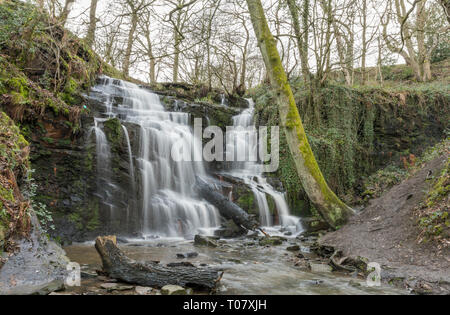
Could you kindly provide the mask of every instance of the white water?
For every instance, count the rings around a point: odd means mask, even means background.
[[[302,228],[299,218],[290,215],[289,208],[285,198],[285,194],[277,191],[270,185],[260,172],[261,167],[258,163],[258,154],[257,131],[253,123],[254,109],[254,103],[252,99],[248,99],[249,104],[249,108],[245,110],[239,115],[233,117],[233,121],[234,127],[243,127],[239,130],[235,130],[230,134],[228,134],[227,143],[227,152],[246,152],[246,156],[244,161],[239,160],[233,163],[232,176],[242,179],[252,190],[259,209],[260,219],[261,225],[267,227],[275,225],[277,223],[283,227],[295,232],[301,232]],[[275,204],[278,220],[278,222],[273,222],[272,215],[269,208],[268,195],[272,198]]]
[[[131,144],[128,131],[126,127],[123,125],[122,124],[122,129],[123,129],[127,144],[128,154],[129,161],[130,167],[130,174],[131,184],[134,192],[135,188],[135,179],[134,166],[132,153]]]
[[[199,162],[177,162],[172,159],[171,152],[174,143],[181,141],[183,150],[187,152],[196,151],[201,153],[201,146],[200,141],[195,141],[193,133],[188,123],[189,119],[188,114],[179,112],[166,112],[160,101],[159,96],[143,88],[131,83],[102,76],[102,83],[94,87],[93,91],[101,95],[107,118],[97,118],[95,130],[96,136],[98,165],[99,169],[109,168],[110,162],[110,155],[108,143],[104,133],[97,121],[104,122],[108,118],[117,117],[123,122],[138,125],[140,132],[140,146],[138,156],[133,156],[127,128],[123,127],[127,143],[130,162],[130,176],[133,182],[131,189],[136,189],[142,196],[137,214],[141,216],[138,220],[142,225],[142,233],[147,234],[155,234],[167,236],[178,236],[195,234],[200,230],[209,229],[219,226],[220,220],[217,209],[209,203],[195,198],[194,184],[196,175],[206,175],[203,164]],[[107,187],[100,187],[103,204],[109,201],[103,196]],[[135,174],[135,168],[141,179],[134,180]],[[110,182],[109,177],[103,180]],[[136,183],[140,187],[133,187]]]

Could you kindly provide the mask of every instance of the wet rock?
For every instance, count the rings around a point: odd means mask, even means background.
[[[161,290],[162,295],[186,295],[187,293],[185,289],[183,287],[175,285],[165,285]]]
[[[145,240],[146,239],[143,235],[142,233],[138,232],[133,232],[131,235],[132,237],[137,239],[141,239]]]
[[[197,246],[218,247],[217,239],[218,240],[216,237],[205,236],[201,235],[196,235],[194,239],[194,245]]]
[[[120,244],[121,243],[126,244],[130,242],[127,240],[128,239],[118,237],[117,240]]]
[[[333,269],[332,267],[327,264],[309,262],[309,268],[310,268],[312,272],[325,273],[331,273]]]
[[[116,287],[116,289],[114,290],[119,291],[126,291],[133,290],[134,288],[134,286],[123,285]]]
[[[141,295],[148,295],[152,293],[153,289],[150,287],[144,287],[139,286],[135,287],[135,290],[136,294]]]
[[[111,291],[117,290],[116,289],[120,286],[116,283],[104,283],[100,285],[101,288],[106,290],[110,292]]]
[[[362,286],[361,283],[358,282],[354,280],[350,280],[348,284],[350,285],[348,286],[356,287],[360,287]]]
[[[112,279],[108,277],[101,275],[99,277],[98,275],[98,280],[101,281],[105,282],[114,283],[118,281],[116,279]]]
[[[285,232],[284,235],[287,236],[291,236],[294,234],[292,232],[288,231],[289,232]]]
[[[64,288],[64,280],[67,275],[66,267],[70,261],[65,255],[64,250],[52,241],[48,240],[47,236],[43,234],[36,216],[32,213],[31,220],[32,228],[29,238],[16,241],[18,248],[15,254],[8,258],[0,270],[0,295],[24,295],[35,294],[44,295]]]
[[[259,244],[262,246],[275,246],[282,245],[283,242],[287,240],[286,239],[282,237],[277,236],[273,236],[271,237],[267,237],[260,239]]]
[[[290,246],[286,248],[286,250],[291,251],[298,251],[300,250],[300,246],[298,245],[292,245],[294,246]]]
[[[189,253],[185,253],[187,254],[180,253],[176,254],[176,255],[178,259],[193,258],[197,257],[199,254],[196,252],[191,252]]]
[[[81,271],[81,275],[80,273],[82,279],[91,279],[96,278],[98,277],[96,273],[88,271]]]
[[[324,281],[319,279],[311,279],[313,280],[308,280],[303,283],[304,284],[312,286],[316,286],[321,285],[325,282]]]
[[[172,267],[170,268],[177,267],[195,267],[192,263],[188,262],[182,262],[178,263],[171,263],[167,264],[167,267]]]
[[[243,236],[247,234],[247,230],[240,227],[235,224],[232,220],[228,220],[223,224],[221,228],[216,231],[215,230],[215,235],[220,237],[227,238],[235,238]]]
[[[125,246],[136,247],[144,247],[144,245],[142,244],[136,244],[132,243],[134,244],[128,244]]]
[[[301,252],[306,253],[310,253],[311,251],[309,247],[305,246],[301,246],[300,248]]]
[[[123,285],[119,285],[118,283],[109,282],[111,283],[104,283],[100,285],[101,288],[107,290],[108,292],[117,291],[124,291],[131,290],[135,287],[133,286]]]

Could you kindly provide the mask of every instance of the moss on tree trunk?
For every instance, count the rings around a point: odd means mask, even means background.
[[[295,163],[297,172],[301,180],[303,186],[308,196],[313,204],[328,223],[335,228],[343,224],[354,211],[340,200],[328,186],[321,172],[307,139],[305,131],[296,105],[295,100],[284,69],[277,49],[276,42],[269,29],[262,5],[260,0],[247,0],[248,5],[253,25],[262,55],[273,87],[277,94],[276,98],[281,120],[280,124],[286,136],[286,139]]]

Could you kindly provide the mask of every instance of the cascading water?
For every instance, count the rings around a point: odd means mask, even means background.
[[[189,125],[189,115],[181,112],[166,112],[160,101],[159,96],[143,88],[131,83],[106,77],[102,77],[99,84],[93,88],[94,98],[101,101],[105,109],[105,117],[97,118],[95,128],[97,147],[98,169],[104,169],[109,167],[108,143],[104,133],[97,121],[103,122],[110,118],[120,118],[127,143],[129,157],[131,185],[130,189],[136,190],[134,195],[140,195],[139,204],[133,215],[140,217],[135,219],[141,223],[141,229],[144,234],[157,234],[167,236],[193,235],[200,229],[207,229],[217,227],[220,223],[220,219],[217,209],[209,203],[196,198],[194,187],[196,175],[206,175],[204,167],[202,162],[176,162],[171,155],[174,144],[180,144],[184,152],[196,151],[201,153],[201,144],[195,141],[193,133]],[[137,154],[133,156],[128,130],[123,124],[139,126],[140,132],[140,146]],[[109,202],[105,195],[105,189],[108,185],[99,185],[99,195],[103,203]],[[102,181],[110,183],[110,178],[104,177]]]
[[[301,229],[301,224],[299,218],[290,215],[289,209],[284,194],[275,190],[262,175],[260,170],[262,166],[258,162],[258,150],[257,131],[253,123],[254,109],[254,103],[252,99],[248,99],[249,108],[233,118],[233,124],[235,129],[227,134],[227,152],[245,152],[246,156],[245,162],[233,162],[232,166],[231,175],[241,179],[250,187],[254,195],[258,205],[260,217],[260,221],[263,226],[273,226],[274,224],[268,203],[267,196],[271,196],[274,202],[278,217],[278,224],[286,228],[297,230]]]

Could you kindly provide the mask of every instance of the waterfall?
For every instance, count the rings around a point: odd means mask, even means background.
[[[227,106],[226,99],[226,98],[225,94],[221,94],[221,105],[223,106]]]
[[[123,129],[127,145],[129,162],[130,173],[131,183],[133,191],[135,191],[135,178],[134,167],[132,151],[131,144],[128,131],[126,127],[123,125],[122,124],[122,129]]]
[[[200,141],[196,141],[192,130],[189,124],[189,115],[181,112],[167,112],[161,103],[159,96],[146,89],[132,83],[101,76],[100,83],[92,89],[95,99],[102,101],[107,117],[118,117],[122,123],[138,126],[139,130],[139,151],[133,161],[133,154],[127,128],[122,126],[127,143],[130,165],[130,176],[133,183],[131,189],[136,190],[135,195],[140,195],[138,210],[131,215],[139,216],[136,220],[140,222],[142,227],[142,233],[169,236],[182,236],[196,234],[199,230],[214,228],[220,225],[220,219],[217,209],[207,202],[196,197],[194,187],[196,175],[206,175],[203,162],[178,162],[172,159],[171,154],[174,143],[181,143],[182,150],[188,152],[195,151],[201,155],[202,149]],[[96,124],[98,165],[102,167],[109,167],[106,161],[107,142],[103,132]],[[106,187],[99,187],[101,197]],[[108,118],[95,118],[99,121]]]
[[[242,127],[239,129],[235,129],[227,135],[227,152],[245,152],[246,156],[245,160],[239,160],[232,163],[231,175],[238,178],[242,179],[245,184],[250,187],[255,197],[259,211],[261,225],[266,226],[271,226],[274,224],[270,210],[268,199],[269,195],[274,202],[279,220],[279,225],[286,227],[295,227],[300,225],[299,218],[290,215],[289,208],[286,201],[285,194],[274,189],[261,174],[257,156],[258,151],[257,134],[257,130],[253,123],[254,109],[254,103],[252,99],[248,99],[249,107],[240,114],[233,117],[233,123],[234,127]]]

